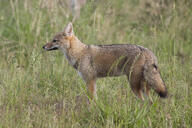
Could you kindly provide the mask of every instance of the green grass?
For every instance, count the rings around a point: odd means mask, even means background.
[[[32,1],[24,0],[0,0],[0,11],[0,127],[33,127],[37,128],[48,127],[98,128],[111,128],[115,127],[119,128],[136,127],[136,128],[155,127],[170,128],[181,127],[188,128],[192,127],[192,51],[192,3],[189,1],[171,1],[166,4],[166,0],[161,0],[165,3],[158,6],[151,0],[118,0],[95,1],[90,0],[82,10],[80,18],[75,21],[74,26],[75,33],[81,41],[87,44],[103,44],[126,43],[139,44],[152,50],[158,58],[162,76],[167,86],[170,97],[163,100],[159,98],[156,94],[152,92],[153,105],[149,105],[149,101],[141,102],[133,94],[125,77],[108,78],[97,80],[97,87],[98,101],[90,105],[86,105],[86,88],[85,84],[73,68],[69,66],[63,54],[58,51],[52,52],[46,52],[41,48],[45,43],[52,39],[57,32],[62,31],[67,23],[72,20],[72,16],[67,16],[68,12],[66,5],[56,4],[49,8],[45,4],[42,0],[36,0]],[[147,1],[152,5],[146,6]],[[155,2],[160,3],[160,0]]]

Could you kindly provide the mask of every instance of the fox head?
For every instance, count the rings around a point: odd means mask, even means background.
[[[159,96],[164,98],[167,97],[167,90],[164,82],[160,74],[160,70],[158,66],[156,65],[158,64],[150,63],[151,62],[147,63],[144,66],[144,77],[148,84],[154,88],[154,89],[159,95]]]
[[[62,49],[66,50],[70,48],[70,41],[73,37],[74,36],[72,23],[69,23],[64,29],[64,31],[59,33],[56,35],[55,36],[53,39],[54,40],[52,40],[43,46],[43,50],[44,49],[48,51],[55,50],[60,50],[58,49],[64,50]]]

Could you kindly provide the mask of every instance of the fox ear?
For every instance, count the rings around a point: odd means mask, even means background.
[[[65,35],[70,36],[74,35],[73,34],[73,26],[71,22],[69,23],[68,24],[65,28],[64,31]]]

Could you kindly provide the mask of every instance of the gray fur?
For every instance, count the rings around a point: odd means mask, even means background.
[[[138,45],[130,44],[123,44],[101,45],[87,45],[83,43],[74,35],[73,30],[72,23],[69,23],[65,28],[64,32],[57,34],[52,41],[46,44],[43,48],[47,50],[54,50],[58,49],[62,51],[66,57],[70,65],[76,69],[87,85],[88,91],[91,95],[96,97],[96,80],[99,78],[111,76],[117,76],[126,75],[131,87],[133,91],[139,98],[143,100],[142,91],[149,95],[149,91],[151,87],[162,97],[167,97],[167,90],[165,84],[162,79],[160,73],[156,56],[148,49]]]

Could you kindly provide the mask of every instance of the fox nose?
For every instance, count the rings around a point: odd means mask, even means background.
[[[41,47],[44,49],[45,49],[45,46]]]

